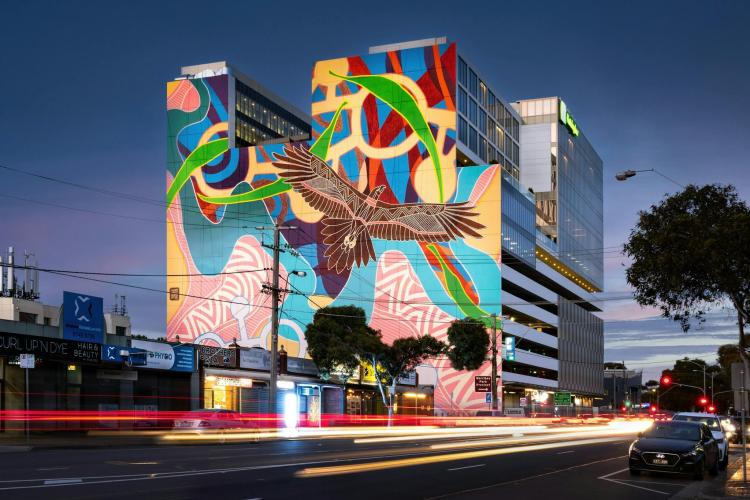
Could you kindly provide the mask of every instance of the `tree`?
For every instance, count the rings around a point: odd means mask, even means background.
[[[487,356],[490,340],[486,327],[483,323],[471,318],[464,318],[464,319],[452,321],[447,333],[448,341],[449,346],[446,353],[454,369],[472,371],[477,369],[487,360]]]
[[[308,346],[308,352],[318,368],[321,378],[328,379],[334,370],[338,370],[343,374],[345,379],[350,377],[359,366],[362,359],[370,352],[377,349],[383,343],[380,339],[380,333],[367,326],[365,312],[360,308],[354,306],[322,307],[314,314],[313,322],[306,326],[305,336]]]
[[[396,387],[398,379],[412,371],[427,359],[436,357],[446,351],[446,345],[432,336],[426,335],[419,337],[408,337],[397,339],[390,346],[384,345],[371,354],[371,362],[374,368],[376,378],[383,402],[388,408],[388,415],[392,417],[392,400],[395,395]],[[388,387],[388,401],[383,388],[384,385]]]
[[[664,316],[680,322],[683,331],[688,332],[692,320],[703,321],[706,309],[731,303],[737,315],[739,355],[748,367],[748,344],[744,329],[750,320],[750,211],[745,201],[740,200],[733,186],[713,185],[700,186],[692,185],[639,213],[639,219],[624,247],[625,253],[634,260],[626,272],[627,282],[634,288],[636,301],[643,306],[655,306],[661,309]]]

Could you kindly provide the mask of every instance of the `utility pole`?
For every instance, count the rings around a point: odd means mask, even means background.
[[[746,399],[747,397],[745,391],[745,378],[744,359],[743,361],[743,368],[740,369],[741,389],[741,421],[742,445],[742,457],[743,482],[747,482],[747,468],[746,464],[747,460],[746,423]]]
[[[492,384],[491,388],[492,400],[492,407],[493,415],[494,417],[494,412],[498,410],[497,377],[498,373],[497,366],[497,314],[491,314],[492,322],[491,351],[491,370]]]
[[[280,231],[297,229],[295,226],[290,226],[274,224],[273,228],[267,228],[263,226],[256,227],[257,230],[273,229],[274,233],[274,241],[272,246],[266,245],[262,245],[273,249],[272,285],[269,287],[272,298],[271,339],[271,349],[270,356],[271,360],[269,388],[269,400],[268,404],[269,412],[274,415],[277,413],[276,404],[276,397],[278,370],[278,361],[277,357],[278,347],[279,319],[280,288],[279,285],[280,263],[280,252],[283,251],[280,247]]]

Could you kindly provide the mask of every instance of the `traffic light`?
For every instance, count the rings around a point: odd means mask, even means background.
[[[649,410],[651,413],[655,413],[657,410],[658,409],[654,406],[651,406],[649,409]]]
[[[627,407],[625,406],[624,405],[621,409],[622,412],[626,412],[627,411]]]
[[[708,403],[708,399],[705,397],[701,397],[699,400],[699,404],[703,406],[707,405]]]
[[[670,377],[668,376],[663,376],[661,380],[661,384],[666,386],[671,384],[672,381]]]
[[[708,405],[707,411],[711,413],[715,412],[716,409],[715,406],[711,405],[709,407]]]

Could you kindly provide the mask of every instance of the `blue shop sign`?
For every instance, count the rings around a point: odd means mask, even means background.
[[[103,298],[65,291],[63,301],[63,339],[85,342],[103,343],[104,331],[103,302]]]

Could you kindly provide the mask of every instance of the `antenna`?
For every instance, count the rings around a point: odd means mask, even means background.
[[[15,284],[13,268],[14,260],[14,249],[11,245],[8,249],[8,262],[7,289],[11,297],[15,296]]]
[[[126,297],[127,296],[124,295],[120,296],[120,314],[124,316],[127,315],[126,301]]]
[[[6,292],[6,270],[4,265],[3,267],[3,260],[1,254],[0,257],[0,297],[5,296]]]

